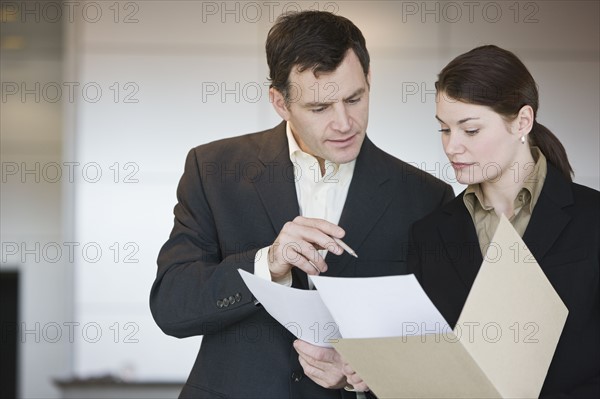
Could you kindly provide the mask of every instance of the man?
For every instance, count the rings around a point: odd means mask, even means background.
[[[180,397],[290,398],[336,398],[355,394],[342,389],[346,384],[340,357],[334,350],[319,348],[297,340],[256,302],[238,274],[239,268],[279,283],[309,290],[307,274],[351,277],[389,275],[406,273],[404,244],[408,241],[408,229],[411,223],[429,213],[453,197],[450,186],[380,150],[366,137],[370,83],[369,57],[362,32],[348,19],[325,12],[307,11],[281,16],[269,32],[266,47],[271,82],[270,95],[274,108],[284,121],[273,129],[201,145],[190,151],[179,186],[174,227],[158,258],[158,274],[151,293],[150,303],[154,318],[164,332],[177,337],[203,335],[200,352]],[[333,240],[340,237],[359,254],[358,259],[351,256]],[[234,170],[247,171],[241,177]],[[304,333],[328,333],[323,330]]]

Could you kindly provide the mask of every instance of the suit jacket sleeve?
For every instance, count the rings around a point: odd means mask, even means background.
[[[167,334],[180,337],[213,333],[246,317],[256,310],[252,296],[238,274],[238,268],[253,272],[254,256],[259,247],[249,248],[246,251],[228,254],[223,253],[212,209],[207,199],[200,164],[195,150],[191,150],[187,156],[184,173],[178,185],[177,194],[178,202],[174,210],[174,226],[168,240],[163,246],[159,254],[157,275],[151,290],[150,305],[153,316],[160,328]]]

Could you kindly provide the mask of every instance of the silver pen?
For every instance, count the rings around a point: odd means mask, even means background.
[[[331,238],[348,253],[356,258],[358,258],[358,257],[355,251],[340,239],[333,237]],[[310,260],[308,260],[309,264],[319,273],[321,272],[317,266]]]
[[[340,239],[333,237],[332,237],[335,242],[340,246],[348,253],[353,256],[353,257],[358,258],[358,257],[354,250],[351,248],[345,243]]]

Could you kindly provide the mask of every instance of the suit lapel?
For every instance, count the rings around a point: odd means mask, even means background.
[[[567,180],[563,178],[558,171],[548,162],[548,170],[545,182],[539,198],[536,204],[527,228],[524,234],[523,239],[526,244],[535,258],[539,263],[558,238],[571,219],[571,216],[561,209],[573,203],[573,197],[571,188]]]
[[[263,141],[260,146],[258,158],[263,168],[262,178],[256,180],[254,184],[258,194],[270,219],[275,237],[279,234],[285,223],[292,220],[300,214],[295,185],[293,166],[289,157],[289,148],[286,135],[286,121],[263,135]],[[305,273],[296,268],[292,268],[293,287],[308,289],[308,279]]]
[[[466,287],[471,287],[483,260],[476,231],[470,215],[464,205],[462,197],[464,193],[461,193],[452,201],[449,204],[444,210],[448,218],[439,224],[438,229],[442,239],[444,253],[438,255],[448,259],[459,275]]]
[[[260,146],[258,158],[263,168],[261,178],[256,180],[254,184],[259,196],[270,219],[275,235],[279,234],[284,224],[299,215],[299,209],[295,186],[293,167],[289,157],[288,145],[285,130],[285,121],[263,135],[263,141]]]
[[[548,173],[541,193],[523,237],[524,241],[539,263],[558,238],[570,220],[570,216],[560,208],[573,203],[572,191],[569,184],[552,165],[548,163]],[[480,251],[477,235],[471,217],[462,201],[462,193],[445,208],[448,218],[439,224],[438,229],[442,238],[445,254],[448,258],[467,287],[471,287],[483,261],[483,257]]]
[[[338,224],[346,231],[344,241],[360,255],[360,247],[380,217],[389,205],[393,197],[393,188],[389,181],[389,170],[383,165],[381,156],[377,156],[378,151],[374,144],[366,137],[356,162],[355,168],[345,204]],[[342,256],[328,257],[327,262],[330,267],[326,274],[337,275],[343,275],[343,270],[355,259],[345,252]]]

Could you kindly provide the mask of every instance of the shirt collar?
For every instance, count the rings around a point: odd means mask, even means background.
[[[289,152],[290,160],[294,163],[296,151],[297,152],[302,152],[291,130],[290,124],[288,121],[286,124],[286,133],[288,141]]]

